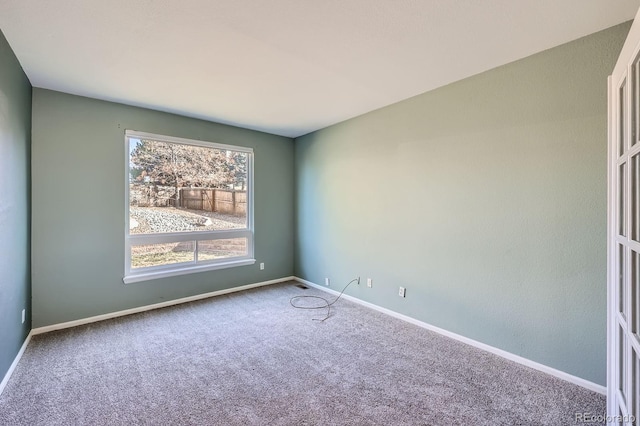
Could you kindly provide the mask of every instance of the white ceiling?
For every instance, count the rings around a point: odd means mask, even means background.
[[[0,27],[15,52],[33,86],[181,114],[292,137],[296,137],[614,25],[632,19],[640,4],[640,0],[177,0],[0,0]]]

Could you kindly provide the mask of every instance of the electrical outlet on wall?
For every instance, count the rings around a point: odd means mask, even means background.
[[[26,317],[26,311],[27,310],[23,309],[21,315],[21,319],[23,324],[25,323]]]
[[[265,269],[265,265],[264,263],[260,263],[260,270],[264,270]]]
[[[329,278],[325,278],[325,284],[326,286],[330,286],[330,280]]]
[[[372,288],[372,280],[371,278],[367,278],[367,286],[368,288]]]
[[[404,298],[405,296],[406,298],[406,290],[405,288],[401,286],[400,288],[399,286],[399,290],[398,294],[399,296]]]

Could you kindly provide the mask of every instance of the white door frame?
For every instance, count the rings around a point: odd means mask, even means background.
[[[640,230],[639,206],[632,212],[632,188],[635,183],[635,204],[640,204],[640,161],[632,167],[633,157],[640,159],[640,65],[638,61],[640,48],[640,10],[628,35],[612,74],[608,80],[608,177],[607,218],[607,404],[607,415],[619,425],[618,414],[639,416],[640,363],[638,356],[640,352],[640,341],[637,336],[640,313],[640,286],[634,281],[640,281],[640,263],[632,264],[632,260],[640,260],[640,231],[632,232],[632,225]],[[624,170],[622,186],[619,180],[621,166]],[[618,352],[621,341],[623,347],[622,362]],[[621,151],[618,143],[622,138],[624,145]],[[624,126],[620,125],[622,108]],[[620,89],[624,82],[625,86],[622,97]],[[622,312],[620,308],[620,299],[624,302]],[[618,271],[621,259],[624,266]],[[622,274],[622,286],[620,286],[620,274]],[[621,223],[624,231],[619,232]],[[630,119],[633,113],[636,120]]]

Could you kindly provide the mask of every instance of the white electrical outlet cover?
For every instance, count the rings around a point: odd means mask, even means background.
[[[367,280],[367,287],[372,288],[372,280],[373,279],[369,278]]]

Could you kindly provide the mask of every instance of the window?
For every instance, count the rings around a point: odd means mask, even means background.
[[[127,151],[125,257],[125,283],[140,281],[194,272],[253,264],[252,178],[253,150],[248,148],[150,134],[126,130],[125,136]]]

